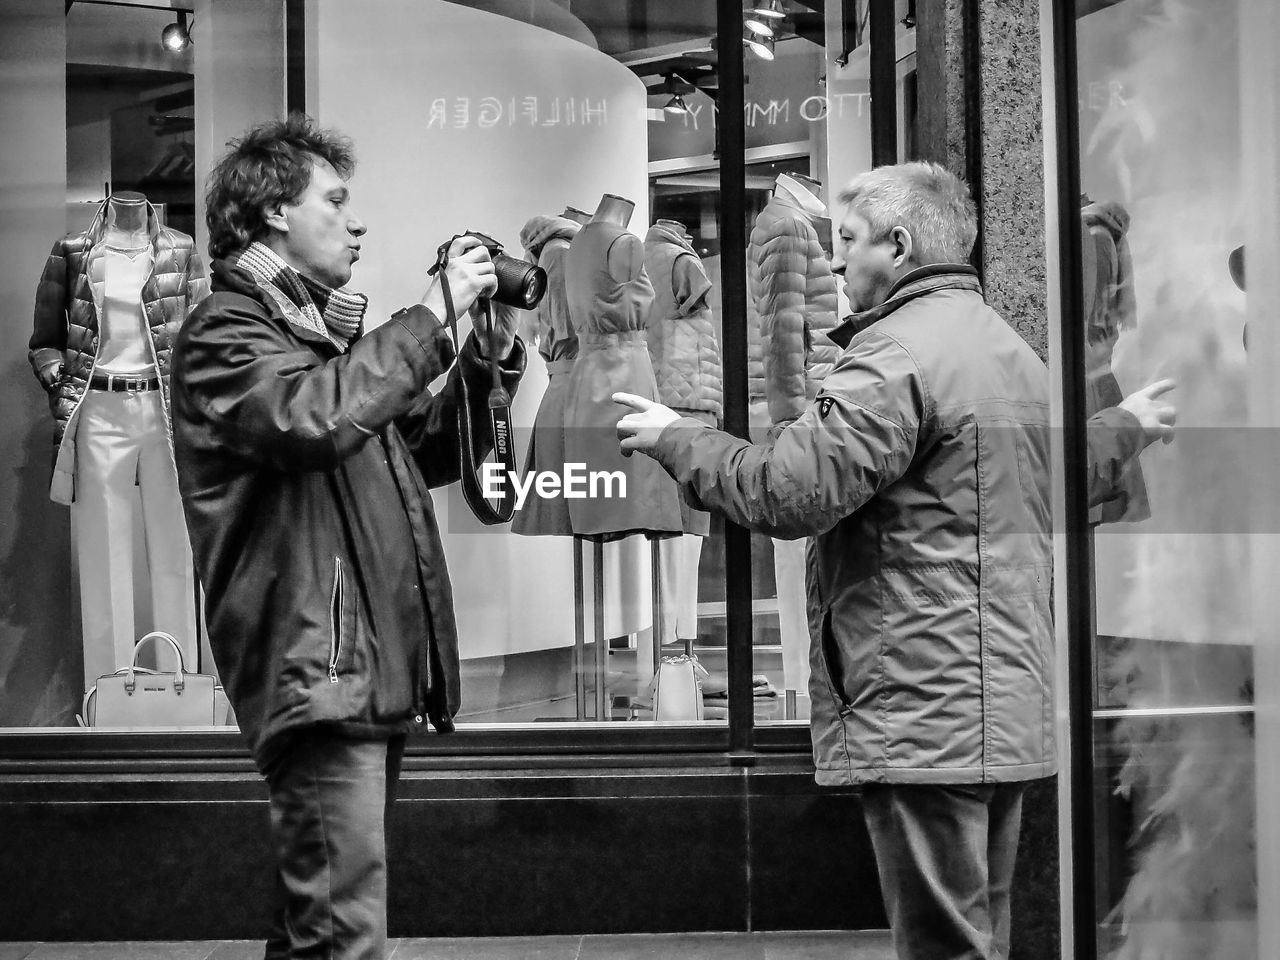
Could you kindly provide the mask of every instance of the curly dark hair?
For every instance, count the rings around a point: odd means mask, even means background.
[[[349,179],[355,168],[353,146],[349,138],[319,126],[309,116],[292,112],[285,119],[263,122],[253,127],[242,137],[227,143],[230,149],[215,165],[207,180],[206,199],[206,221],[209,231],[209,254],[212,259],[220,259],[244,248],[267,234],[264,211],[279,204],[295,201],[310,183],[314,157],[329,162],[343,179]]]

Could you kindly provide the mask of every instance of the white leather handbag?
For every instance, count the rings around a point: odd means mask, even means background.
[[[160,729],[207,728],[217,724],[216,680],[212,676],[187,672],[180,647],[172,636],[163,632],[152,632],[141,638],[135,646],[131,665],[112,674],[99,677],[97,683],[86,692],[78,720],[82,726],[104,729]],[[162,640],[168,643],[175,653],[178,665],[174,672],[157,671],[137,666],[138,655],[145,645],[154,640]]]

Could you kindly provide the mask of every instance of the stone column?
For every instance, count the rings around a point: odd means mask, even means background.
[[[1041,44],[1039,0],[923,0],[917,3],[917,61],[919,92],[918,157],[942,163],[970,182],[979,211],[980,232],[973,259],[982,276],[988,301],[1048,363],[1049,357]],[[1024,801],[1023,830],[1013,897],[1013,960],[1059,960],[1060,942],[1057,780],[1034,782]]]
[[[990,302],[1047,361],[1047,315],[1044,234],[1045,230],[1039,12],[1039,0],[929,0],[918,5],[917,55],[920,98],[918,152],[921,158],[941,162],[970,182],[980,213],[980,234],[975,256]]]

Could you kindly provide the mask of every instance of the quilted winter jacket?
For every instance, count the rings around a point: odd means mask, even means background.
[[[821,246],[811,215],[786,197],[775,195],[756,219],[749,239],[747,273],[748,290],[749,396],[766,398],[771,422],[782,425],[800,416],[833,366],[839,351],[826,335],[837,326],[837,286],[828,257]]]
[[[819,784],[1019,782],[1055,772],[1052,692],[1049,372],[1027,344],[984,302],[976,276],[968,267],[947,265],[914,271],[897,286],[886,303],[846,322],[832,337],[845,347],[815,402],[770,443],[754,445],[683,418],[664,429],[653,452],[694,503],[782,539],[815,536],[810,598],[821,616],[811,652],[812,737]]]
[[[74,499],[75,421],[95,364],[99,340],[101,304],[105,287],[106,256],[100,245],[106,230],[107,201],[103,203],[86,232],[70,235],[54,243],[37,288],[33,332],[29,344],[29,362],[36,375],[61,361],[61,376],[47,394],[55,421],[54,440],[56,455],[50,491],[51,500],[68,504]],[[161,397],[167,412],[170,400],[169,379],[172,346],[185,317],[209,291],[208,278],[191,236],[160,226],[154,208],[148,206],[148,227],[154,262],[141,292],[148,327],[149,343],[161,385]]]
[[[180,491],[205,604],[210,641],[230,702],[259,769],[267,769],[291,731],[319,724],[333,725],[353,736],[381,736],[430,721],[441,732],[449,730],[460,703],[459,657],[450,583],[429,489],[458,480],[461,463],[456,418],[462,376],[470,382],[477,423],[486,415],[490,372],[470,335],[453,367],[453,345],[439,321],[422,305],[403,311],[341,352],[327,337],[287,318],[276,301],[238,267],[221,260],[214,263],[214,291],[184,325],[175,348],[173,419]],[[404,584],[393,577],[399,553],[388,544],[415,552],[428,627],[423,636],[423,608],[403,606]],[[519,340],[503,367],[502,384],[513,395],[525,363]],[[448,379],[437,394],[426,387],[448,369]],[[487,453],[482,431],[476,448]]]
[[[719,420],[722,408],[721,362],[711,309],[705,298],[712,286],[696,253],[683,236],[671,227],[660,222],[650,227],[645,240],[645,264],[655,295],[646,326],[646,336],[660,401],[673,409],[706,412]]]

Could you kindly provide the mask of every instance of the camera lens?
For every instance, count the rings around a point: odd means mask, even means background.
[[[527,305],[525,309],[531,309],[537,305],[543,297],[545,290],[546,278],[545,273],[540,269],[535,267],[527,273],[523,289],[523,297]]]

